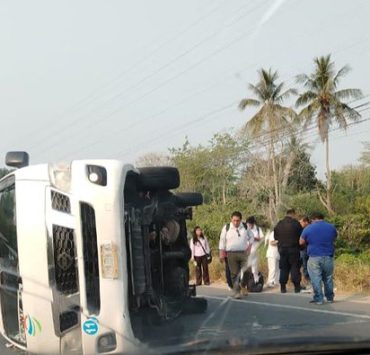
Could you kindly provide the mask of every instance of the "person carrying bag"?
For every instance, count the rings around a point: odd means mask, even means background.
[[[202,285],[202,277],[203,279],[204,285],[210,285],[208,266],[212,261],[212,257],[208,242],[206,238],[203,234],[202,229],[198,226],[196,226],[193,231],[193,236],[190,242],[190,246],[192,253],[192,260],[194,264],[195,268],[196,280],[196,285]]]

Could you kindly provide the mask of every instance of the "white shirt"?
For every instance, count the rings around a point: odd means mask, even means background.
[[[264,235],[260,227],[253,225],[252,229],[248,227],[248,229],[253,235],[253,242],[251,250],[251,254],[255,253],[258,247],[260,242],[264,239]],[[257,240],[258,239],[260,240]]]
[[[207,253],[211,252],[210,251],[209,245],[207,240],[205,236],[204,238],[199,238],[195,244],[193,242],[193,238],[190,239],[190,246],[192,254],[192,259],[194,259],[194,256],[199,257],[203,256]],[[203,249],[204,247],[204,251]]]
[[[271,258],[280,259],[280,257],[277,246],[271,244],[270,242],[275,240],[274,235],[274,231],[270,231],[266,236],[265,243],[265,245],[268,244],[266,255],[267,258]]]
[[[231,222],[230,227],[228,231],[226,229],[226,224],[223,228],[221,232],[219,244],[219,249],[229,251],[245,251],[253,241],[253,234],[244,227],[242,222],[237,229]]]

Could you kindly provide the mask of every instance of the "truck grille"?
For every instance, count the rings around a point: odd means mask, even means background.
[[[52,207],[53,209],[58,211],[67,213],[71,213],[71,208],[70,201],[69,197],[53,190],[51,190],[51,195]]]
[[[74,311],[67,311],[65,312],[64,312],[59,315],[59,319],[60,331],[61,333],[68,329],[69,329],[78,324],[78,314]]]
[[[80,203],[80,207],[82,227],[83,249],[86,289],[87,306],[89,313],[98,313],[100,309],[100,285],[99,274],[98,251],[96,228],[95,215],[94,209],[89,205],[85,203]]]
[[[77,272],[77,268],[75,258],[76,255],[74,239],[74,233],[73,229],[67,228],[62,226],[54,225],[53,226],[54,259],[55,269],[55,277],[57,290],[64,294],[72,294],[78,291]]]

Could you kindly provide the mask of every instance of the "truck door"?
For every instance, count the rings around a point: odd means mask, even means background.
[[[14,176],[9,177],[0,182],[0,296],[2,323],[5,335],[12,340],[21,344],[25,344],[25,339],[23,323],[22,305],[20,292],[21,284],[21,279],[19,274],[18,261],[17,231],[16,224],[15,186]]]

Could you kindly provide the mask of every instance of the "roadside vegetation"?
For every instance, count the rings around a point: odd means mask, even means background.
[[[355,88],[341,88],[340,81],[349,71],[348,65],[336,71],[335,65],[329,55],[314,59],[312,73],[297,75],[296,87],[286,88],[285,83],[279,80],[278,72],[271,69],[258,70],[258,82],[249,84],[246,97],[240,99],[239,108],[246,117],[245,125],[234,131],[216,133],[210,141],[199,145],[192,145],[187,139],[181,147],[171,148],[166,156],[152,153],[139,159],[138,165],[175,165],[181,173],[181,190],[202,192],[205,204],[194,209],[193,220],[189,222],[189,229],[198,224],[202,227],[213,248],[214,260],[210,267],[212,280],[223,279],[223,268],[218,261],[218,238],[222,226],[229,221],[230,212],[240,210],[244,217],[255,215],[259,224],[266,232],[283,216],[286,209],[294,207],[299,215],[308,215],[314,211],[320,211],[337,227],[339,236],[336,245],[335,280],[336,287],[343,291],[370,291],[370,142],[364,142],[364,148],[359,161],[338,170],[330,169],[330,131],[335,130],[345,130],[348,125],[354,124],[361,119],[361,105],[356,106],[356,101],[362,97],[362,92]],[[320,180],[310,159],[312,148],[306,141],[317,135],[317,144],[324,145],[325,179]],[[266,272],[265,250],[262,244],[260,251],[261,270]]]

